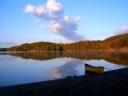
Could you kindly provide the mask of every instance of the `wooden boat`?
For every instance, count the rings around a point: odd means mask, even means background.
[[[99,74],[103,74],[104,72],[104,67],[100,66],[96,66],[98,67],[90,65],[85,63],[85,71],[88,73]]]

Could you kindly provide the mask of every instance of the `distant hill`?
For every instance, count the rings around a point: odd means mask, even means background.
[[[104,43],[109,45],[109,48],[120,49],[128,49],[128,33],[124,33],[126,34],[122,34],[114,36],[108,38],[103,41]]]
[[[110,37],[104,40],[105,41],[115,41],[124,40],[128,40],[128,33],[123,33],[125,34],[121,34]]]
[[[110,37],[102,41],[83,41],[67,44],[60,44],[45,42],[38,42],[22,44],[22,45],[9,48],[8,47],[8,51],[78,51],[93,50],[115,50],[128,51],[128,33],[124,33],[126,34],[122,34]]]

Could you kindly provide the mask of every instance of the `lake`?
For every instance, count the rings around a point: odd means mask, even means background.
[[[7,53],[1,52],[0,55],[0,87],[7,86],[17,85],[31,83],[45,81],[54,80],[64,78],[71,76],[79,76],[84,75],[86,76],[85,64],[83,63],[87,63],[94,66],[102,66],[105,68],[104,71],[109,71],[124,68],[128,67],[128,53],[124,52],[116,52],[98,51],[87,51],[83,52],[21,52]]]

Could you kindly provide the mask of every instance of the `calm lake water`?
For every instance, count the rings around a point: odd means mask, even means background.
[[[0,87],[5,86],[9,86],[23,84],[36,82],[53,80],[63,78],[65,78],[69,76],[77,76],[86,75],[85,67],[84,63],[87,63],[94,66],[102,66],[105,68],[104,71],[109,71],[123,68],[128,67],[128,53],[120,52],[110,52],[92,51],[89,51],[85,52],[66,52],[68,53],[62,52],[28,52],[8,53],[0,53]]]

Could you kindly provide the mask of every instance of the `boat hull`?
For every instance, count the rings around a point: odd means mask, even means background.
[[[99,67],[88,65],[90,64],[85,64],[85,69],[87,73],[102,74],[104,73],[104,67],[98,66]]]

